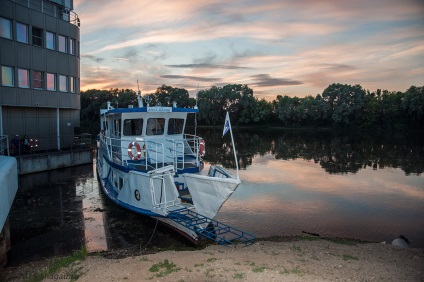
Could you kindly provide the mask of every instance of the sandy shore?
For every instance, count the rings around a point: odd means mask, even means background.
[[[83,261],[78,261],[67,267],[60,270],[56,275],[48,277],[43,281],[57,280],[69,281],[72,277],[78,281],[207,281],[334,281],[338,280],[349,281],[424,281],[424,249],[401,249],[395,246],[375,243],[345,243],[325,239],[311,240],[302,239],[282,242],[268,241],[261,241],[249,246],[241,246],[229,247],[214,245],[209,246],[202,250],[190,251],[164,251],[159,253],[115,259],[106,258],[102,255],[90,255]],[[25,280],[45,268],[48,262],[44,261],[22,266],[14,269],[8,268],[4,269],[3,279],[10,281],[20,281]]]

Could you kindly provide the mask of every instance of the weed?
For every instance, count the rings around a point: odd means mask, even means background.
[[[206,270],[205,273],[206,277],[208,277],[212,278],[216,275],[212,273],[215,269],[211,268],[210,268]]]
[[[244,273],[237,273],[233,275],[233,278],[236,279],[242,279],[246,276],[245,275]]]
[[[284,270],[279,272],[279,274],[296,274],[302,276],[305,274],[304,271],[301,270],[297,267],[293,269],[289,269],[291,270],[285,268]]]
[[[266,268],[266,266],[258,266],[256,267],[255,267],[251,270],[254,272],[264,272]]]
[[[169,262],[166,258],[164,261],[153,265],[149,268],[150,273],[151,272],[158,272],[158,273],[154,275],[157,277],[163,277],[170,274],[174,272],[177,272],[182,269],[178,267],[172,262]]]
[[[213,262],[219,259],[215,258],[210,258],[206,260],[208,261],[206,262]]]
[[[53,263],[44,270],[32,276],[28,281],[31,282],[37,282],[51,277],[55,277],[57,272],[62,268],[70,266],[74,263],[78,261],[84,261],[87,255],[87,251],[84,247],[79,250],[75,252],[69,256],[59,258],[53,261]],[[80,276],[84,274],[82,271],[82,267],[78,268],[69,270],[69,276],[66,276],[72,281],[76,281]]]
[[[343,256],[342,256],[345,261],[352,260],[358,260],[358,257],[357,257],[350,255],[343,254]]]
[[[196,264],[193,266],[197,267],[201,267],[205,265],[202,263],[200,264]]]
[[[150,261],[147,257],[143,257],[138,260],[140,261]]]
[[[290,248],[292,251],[300,253],[301,252],[301,248],[298,246],[293,245],[291,246],[290,247]]]

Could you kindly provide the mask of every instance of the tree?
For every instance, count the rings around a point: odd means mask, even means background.
[[[406,112],[409,117],[418,125],[422,124],[424,120],[424,87],[419,87],[411,86],[406,92],[404,96],[402,101],[402,105]]]
[[[329,115],[334,123],[341,126],[350,125],[354,123],[355,119],[360,118],[361,111],[364,105],[365,97],[365,92],[359,84],[354,86],[343,84],[338,84],[334,83],[336,84],[332,84],[325,89],[322,94],[323,100],[328,104],[329,108]]]

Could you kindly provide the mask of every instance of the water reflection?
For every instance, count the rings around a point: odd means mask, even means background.
[[[287,130],[254,132],[246,130],[235,130],[236,148],[238,152],[238,159],[240,167],[244,169],[251,165],[254,157],[271,153],[276,159],[289,160],[302,159],[318,163],[329,174],[348,173],[355,173],[368,167],[375,169],[392,168],[400,168],[407,174],[421,174],[424,170],[424,151],[423,132],[412,132],[396,135],[380,135],[353,133],[337,133],[330,130]],[[212,163],[221,163],[225,166],[235,168],[235,164],[231,149],[231,139],[227,136],[221,138],[222,134],[219,129],[200,129],[200,133],[207,142],[208,149],[205,158]]]
[[[218,220],[261,237],[284,235],[298,235],[305,231],[333,237],[348,237],[372,241],[390,241],[402,233],[412,241],[412,246],[424,248],[424,177],[424,139],[413,135],[391,138],[350,135],[346,136],[324,131],[313,132],[303,131],[261,132],[235,131],[242,183],[230,199],[226,202],[217,216]],[[58,254],[65,254],[85,246],[91,251],[106,250],[113,254],[138,254],[148,248],[187,246],[188,242],[178,234],[153,220],[121,208],[106,199],[99,188],[92,164],[73,168],[29,175],[20,177],[20,186],[10,215],[12,247],[9,263],[16,264]],[[206,139],[206,169],[210,163],[222,164],[234,173],[235,164],[228,135],[222,138],[222,130],[199,129],[197,133]]]
[[[92,164],[82,166],[22,176],[18,179],[20,186],[11,210],[10,215],[12,246],[8,261],[9,265],[16,265],[56,255],[66,255],[85,246],[89,252],[106,251],[112,256],[117,256],[143,253],[152,249],[173,247],[178,248],[187,246],[187,242],[180,235],[159,224],[156,228],[156,220],[136,214],[115,205],[105,198],[98,185],[97,179],[93,173],[95,168]]]

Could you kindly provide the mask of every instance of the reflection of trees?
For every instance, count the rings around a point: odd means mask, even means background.
[[[247,131],[233,131],[239,166],[242,170],[252,164],[252,161],[255,154],[264,155],[272,150],[273,137]],[[236,166],[232,147],[230,134],[228,132],[222,139],[222,129],[208,129],[202,128],[197,134],[201,136],[206,142],[206,151],[205,160],[206,160],[214,164],[219,163],[226,167],[235,168]]]
[[[330,174],[345,173],[357,173],[361,168],[371,167],[375,169],[388,167],[393,168],[401,168],[407,175],[412,173],[421,174],[424,170],[424,144],[422,136],[418,133],[399,136],[390,136],[351,134],[339,134],[332,131],[292,130],[273,132],[263,132],[238,130],[234,133],[240,168],[245,168],[252,164],[252,159],[256,154],[263,155],[270,152],[274,154],[276,159],[292,160],[300,158],[313,161],[320,164],[323,169]],[[208,130],[203,129],[197,133],[206,140],[207,147],[205,159],[212,163],[220,163],[225,167],[236,168],[229,134],[222,138],[222,131],[218,129]]]

